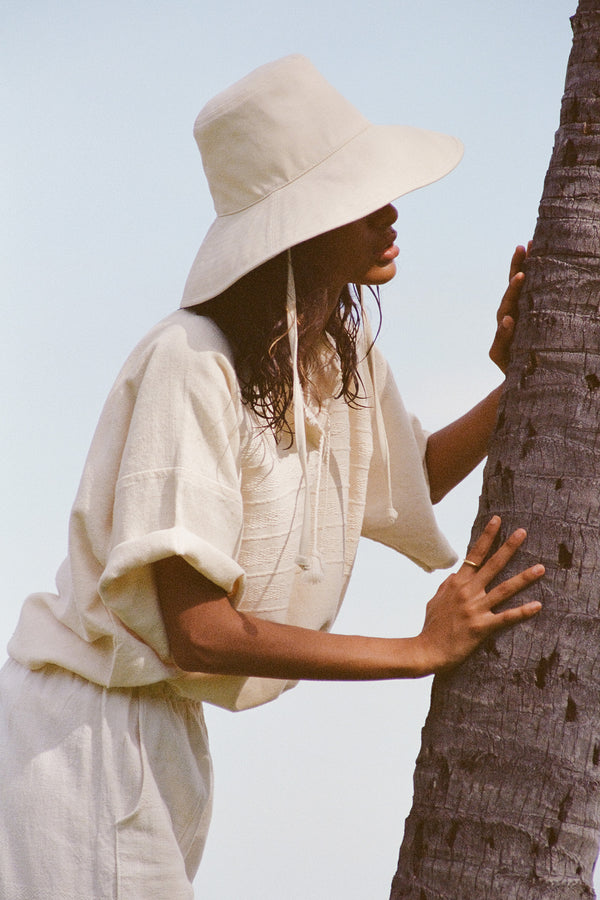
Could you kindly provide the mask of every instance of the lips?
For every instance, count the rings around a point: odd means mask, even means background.
[[[399,253],[399,249],[394,242],[397,236],[397,233],[394,229],[390,228],[386,234],[386,238],[389,242],[384,246],[377,259],[378,264],[383,265],[387,264],[395,259]]]

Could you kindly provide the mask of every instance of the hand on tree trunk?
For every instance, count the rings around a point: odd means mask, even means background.
[[[509,271],[509,284],[499,306],[496,317],[497,323],[497,328],[489,354],[490,359],[505,373],[508,366],[515,327],[518,317],[518,303],[525,277],[523,269],[531,247],[531,241],[526,248],[522,245],[517,246],[511,260]]]
[[[486,588],[501,572],[527,538],[524,528],[516,530],[490,558],[486,559],[502,523],[498,516],[494,516],[469,552],[469,557],[458,570],[443,582],[427,607],[424,627],[417,640],[421,648],[425,674],[436,673],[450,668],[465,659],[480,643],[497,630],[529,619],[541,610],[541,602],[534,601],[494,613],[494,608],[505,602],[541,577],[545,571],[542,565],[535,565],[496,585],[487,593]]]

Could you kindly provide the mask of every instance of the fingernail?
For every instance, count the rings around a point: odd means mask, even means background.
[[[545,573],[545,568],[542,564],[538,564],[534,566],[532,570],[535,575],[541,575]]]

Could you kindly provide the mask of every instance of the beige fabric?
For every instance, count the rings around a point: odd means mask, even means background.
[[[396,521],[390,524],[390,501],[382,448],[375,439],[374,402],[352,408],[342,400],[327,400],[319,412],[305,408],[309,484],[313,493],[313,542],[322,564],[323,578],[318,584],[306,579],[295,563],[302,524],[304,481],[297,449],[275,441],[269,430],[257,430],[255,416],[242,405],[230,350],[220,330],[208,319],[180,309],[154,328],[131,354],[108,398],[93,441],[71,517],[69,556],[57,576],[58,593],[33,594],[26,602],[8,653],[31,669],[51,662],[104,686],[125,687],[170,680],[172,688],[189,697],[240,710],[272,699],[293,684],[272,679],[185,675],[171,661],[151,572],[152,561],[177,554],[229,593],[236,607],[273,621],[330,630],[345,593],[361,532],[405,554],[426,569],[451,565],[456,558],[435,524],[423,464],[426,438],[417,421],[407,415],[384,358],[376,351],[374,363],[391,467]],[[371,388],[371,376],[365,362],[361,373],[368,392]]]
[[[166,685],[109,691],[65,671],[51,668],[33,672],[10,660],[0,672],[0,770],[2,781],[0,812],[0,897],[14,900],[193,900],[192,880],[199,864],[207,833],[211,811],[212,771],[201,705],[175,696]]]
[[[404,125],[373,125],[319,73],[306,57],[295,54],[262,65],[211,99],[197,116],[194,131],[217,215],[202,243],[190,271],[181,305],[186,308],[215,296],[252,269],[298,243],[372,213],[394,199],[442,178],[460,162],[464,148],[457,138]]]

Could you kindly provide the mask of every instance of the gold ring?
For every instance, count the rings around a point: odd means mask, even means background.
[[[465,558],[463,561],[463,564],[471,567],[477,570],[480,568],[480,565],[472,561]]]

